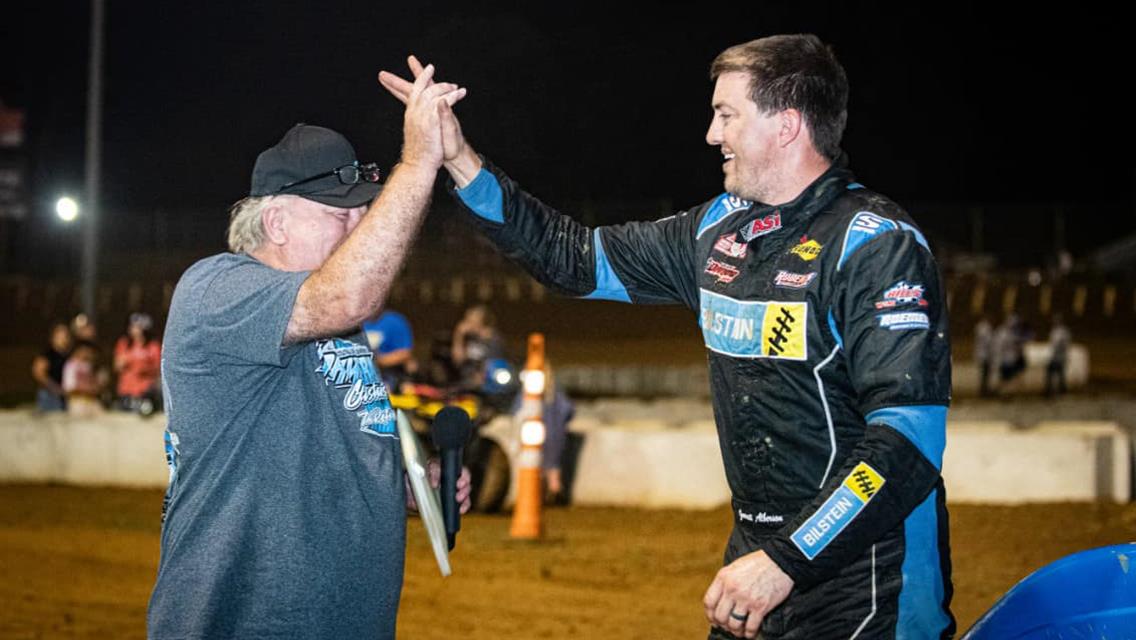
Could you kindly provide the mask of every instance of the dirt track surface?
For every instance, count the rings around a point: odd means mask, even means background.
[[[495,638],[705,638],[700,599],[718,566],[731,517],[727,509],[704,512],[572,508],[545,511],[547,538],[541,543],[519,543],[508,539],[508,517],[470,516],[464,522],[453,561],[455,576],[440,578],[419,522],[410,523],[406,577],[399,622],[399,638],[461,638],[471,640]],[[0,638],[143,638],[145,611],[158,557],[160,492],[37,486],[0,486]],[[952,506],[951,530],[955,576],[955,612],[963,629],[1017,581],[1041,565],[1078,550],[1136,539],[1136,505],[1053,504],[1016,507]]]

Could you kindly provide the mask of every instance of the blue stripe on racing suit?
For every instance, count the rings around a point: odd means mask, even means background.
[[[504,223],[502,190],[495,176],[483,167],[471,183],[465,187],[458,189],[457,193],[464,203],[480,217],[499,224]],[[596,288],[593,292],[583,297],[589,299],[601,299],[625,302],[631,302],[626,287],[615,272],[606,255],[598,228],[592,232],[595,251],[595,266]]]
[[[614,270],[607,257],[600,234],[600,230],[598,228],[593,231],[593,240],[595,259],[595,269],[596,289],[591,293],[585,296],[586,299],[598,299],[611,300],[630,303],[630,297],[625,286]]]
[[[938,638],[950,623],[949,617],[945,614],[941,605],[944,599],[944,582],[941,569],[939,551],[937,504],[937,488],[907,517],[904,524],[905,554],[901,569],[903,582],[898,602],[897,640],[932,638]]]
[[[503,194],[495,176],[483,167],[474,179],[466,187],[457,189],[457,193],[464,203],[479,216],[487,220],[498,223],[504,223],[503,208]]]
[[[947,407],[936,405],[887,407],[870,412],[866,417],[866,423],[871,424],[886,424],[903,435],[914,444],[917,448],[936,468],[941,470],[945,438]]]

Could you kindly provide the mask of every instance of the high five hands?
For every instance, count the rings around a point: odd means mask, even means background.
[[[466,90],[451,83],[435,83],[433,79],[434,69],[433,64],[420,69],[413,84],[399,79],[400,92],[396,95],[406,106],[404,118],[404,143],[402,157],[402,163],[437,171],[445,160],[442,122],[448,118],[452,120],[452,106],[465,96]]]
[[[424,100],[434,100],[435,110],[431,117],[415,124],[436,127],[430,138],[437,137],[440,145],[441,159],[438,164],[444,163],[460,188],[469,183],[481,168],[481,161],[466,142],[459,122],[451,107],[466,96],[466,89],[450,83],[434,83],[434,65],[424,65],[412,54],[408,59],[408,66],[415,81],[409,81],[389,71],[381,70],[377,79],[388,92],[407,106],[407,126],[410,127],[411,111],[419,111],[423,113],[430,110],[421,105]],[[407,161],[406,147],[410,145],[410,130],[406,129],[403,161]]]

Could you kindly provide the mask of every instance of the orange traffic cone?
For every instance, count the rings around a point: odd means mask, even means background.
[[[545,379],[544,370],[544,339],[543,334],[535,333],[530,335],[528,343],[528,355],[524,370],[521,374],[524,394],[521,409],[517,417],[521,420],[521,449],[518,465],[518,481],[515,506],[510,532],[511,537],[519,539],[539,539],[542,535],[541,451],[545,436],[545,429],[542,416]]]

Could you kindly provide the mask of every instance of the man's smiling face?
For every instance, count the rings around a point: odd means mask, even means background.
[[[762,114],[750,97],[750,75],[745,72],[728,72],[718,76],[712,100],[713,116],[706,137],[707,144],[720,147],[724,158],[723,168],[725,189],[730,193],[752,201],[767,202],[773,186],[778,181],[776,157],[779,150],[778,139],[781,123],[777,113]]]

